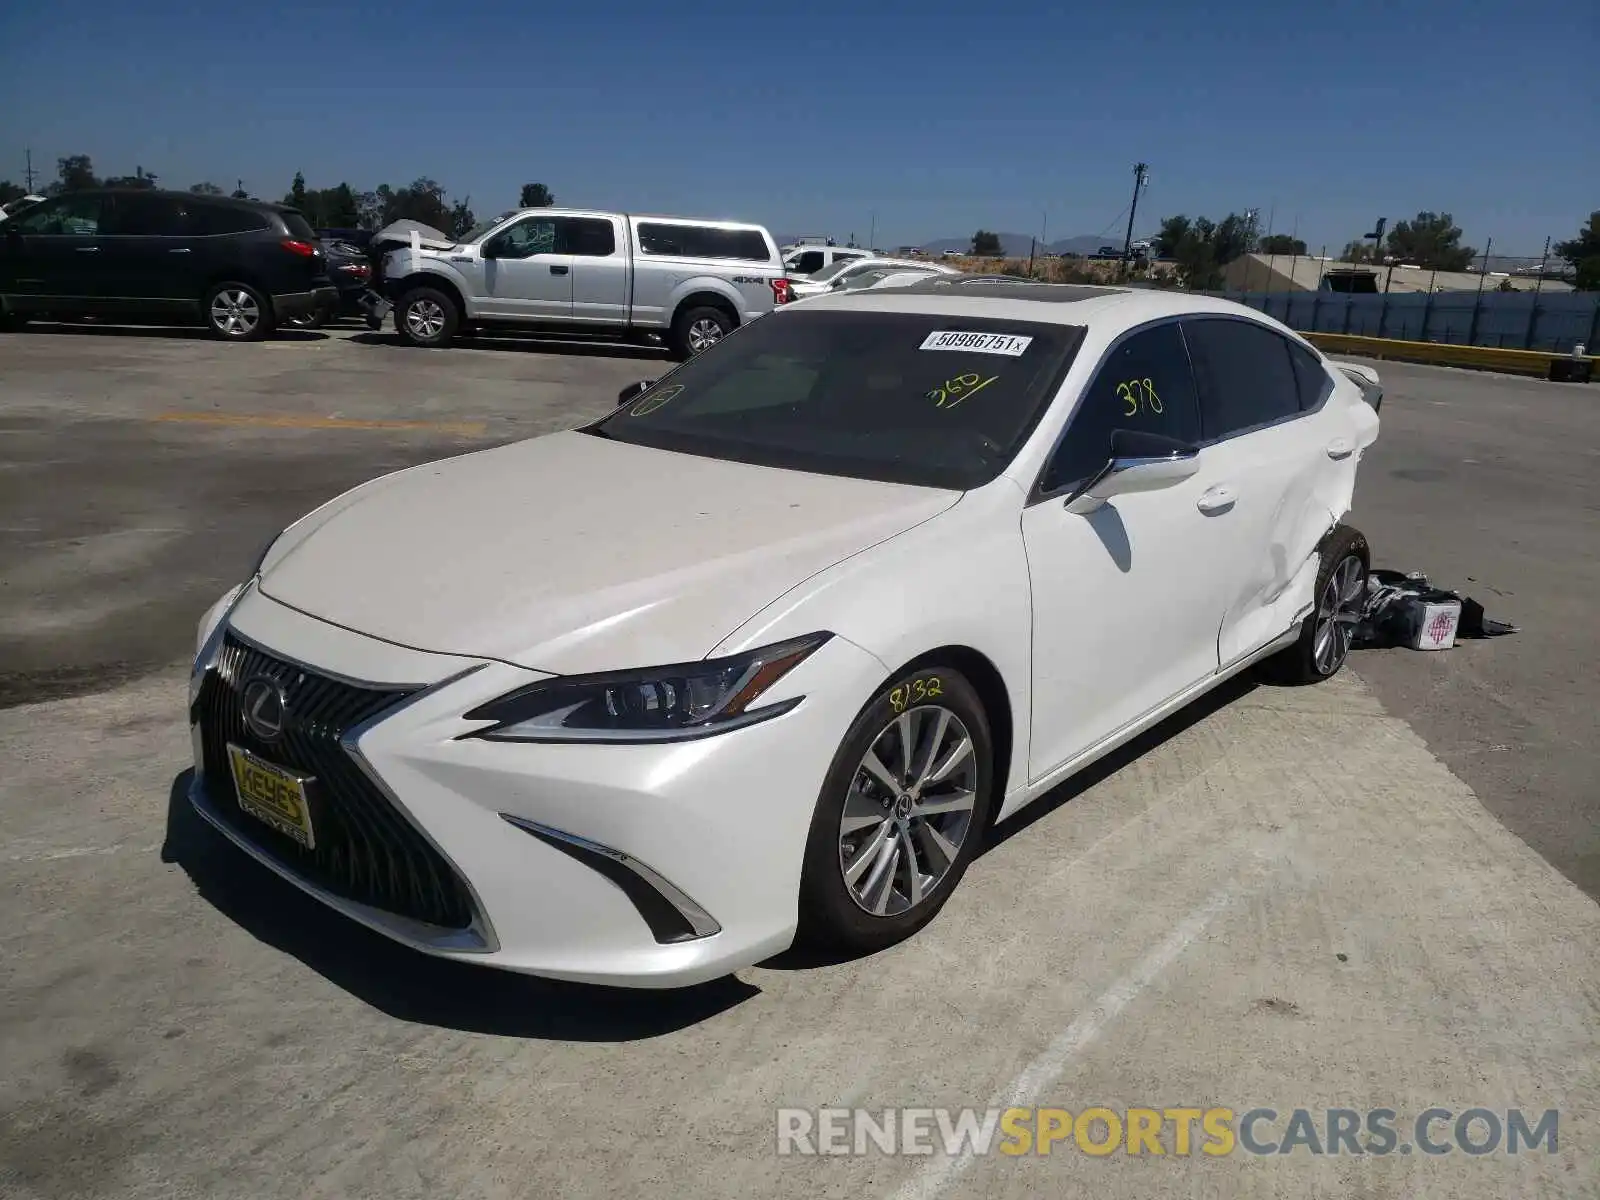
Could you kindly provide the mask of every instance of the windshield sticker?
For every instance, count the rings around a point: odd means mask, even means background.
[[[963,401],[997,380],[999,376],[983,377],[976,373],[964,373],[948,380],[925,393],[926,398],[934,402],[936,408],[953,409]]]
[[[925,351],[964,351],[1020,357],[1031,343],[1033,338],[1013,335],[960,331],[944,331],[930,334],[919,348]]]
[[[684,389],[685,385],[675,384],[662,389],[658,392],[646,396],[637,401],[629,410],[629,415],[633,417],[646,416],[658,410],[677,397]]]
[[[1164,411],[1162,403],[1150,378],[1127,380],[1117,384],[1114,389],[1117,396],[1121,398],[1127,406],[1121,415],[1131,417],[1136,415],[1142,410],[1151,413],[1160,414]]]

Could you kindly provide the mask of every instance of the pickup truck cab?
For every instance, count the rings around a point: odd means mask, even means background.
[[[537,208],[509,212],[479,225],[458,242],[420,227],[376,234],[375,242],[392,244],[381,257],[381,292],[393,306],[396,332],[410,345],[446,346],[464,328],[493,326],[663,338],[680,359],[701,352],[733,330],[792,298],[777,244],[761,225],[567,209]]]

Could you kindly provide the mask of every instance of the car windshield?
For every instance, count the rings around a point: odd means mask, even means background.
[[[825,282],[834,278],[846,270],[862,261],[859,257],[849,257],[836,260],[827,266],[813,273],[810,277],[813,282]]]
[[[460,237],[458,245],[474,241],[482,237],[490,230],[513,215],[518,210],[508,210],[492,218],[479,221]]]
[[[791,311],[756,320],[701,356],[691,359],[585,432],[643,446],[796,470],[960,490],[988,483],[1004,469],[1038,422],[1083,336],[1083,327],[974,317],[863,311]]]

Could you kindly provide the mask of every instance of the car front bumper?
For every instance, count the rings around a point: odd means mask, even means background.
[[[247,748],[296,770],[325,776],[322,817],[328,855],[369,853],[374,870],[423,861],[411,874],[428,882],[431,862],[461,885],[455,919],[441,923],[411,881],[377,901],[239,809],[230,774],[219,767],[218,744],[251,735],[218,705],[228,667],[213,638],[190,686],[196,769],[190,799],[199,814],[272,870],[351,918],[423,952],[554,978],[638,987],[678,987],[712,979],[775,954],[793,942],[802,858],[824,774],[858,707],[882,678],[883,666],[864,651],[837,636],[772,689],[770,700],[806,696],[792,711],[769,721],[696,741],[642,745],[513,743],[463,737],[481,724],[462,720],[462,712],[545,676],[504,663],[408,650],[318,621],[261,595],[253,586],[222,620],[231,647],[247,646],[256,665],[275,660],[327,708],[330,687],[404,687],[404,696],[314,754],[298,734],[276,747],[251,742]],[[337,786],[356,788],[348,802],[391,807],[340,845]]]

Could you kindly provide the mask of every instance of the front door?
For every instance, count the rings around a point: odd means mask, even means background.
[[[7,296],[7,307],[19,312],[59,311],[65,313],[94,311],[104,293],[104,281],[99,259],[102,252],[100,233],[102,198],[98,193],[69,194],[45,201],[0,225],[0,236],[5,240],[0,290]]]
[[[1081,398],[1023,516],[1022,527],[1032,586],[1034,666],[1030,779],[1040,779],[1215,672],[1224,583],[1213,564],[1232,536],[1225,514],[1207,510],[1210,481],[1203,451],[1199,474],[1160,490],[1118,496],[1086,516],[1066,511],[1065,500],[1107,462],[1112,430],[1129,428],[1193,443],[1200,431],[1193,380],[1176,322],[1165,322],[1134,331],[1113,346]]]
[[[493,255],[483,261],[483,295],[477,299],[476,308],[483,317],[525,321],[570,320],[573,308],[573,255],[561,251],[556,217],[530,215],[494,236],[486,245],[492,247]]]

